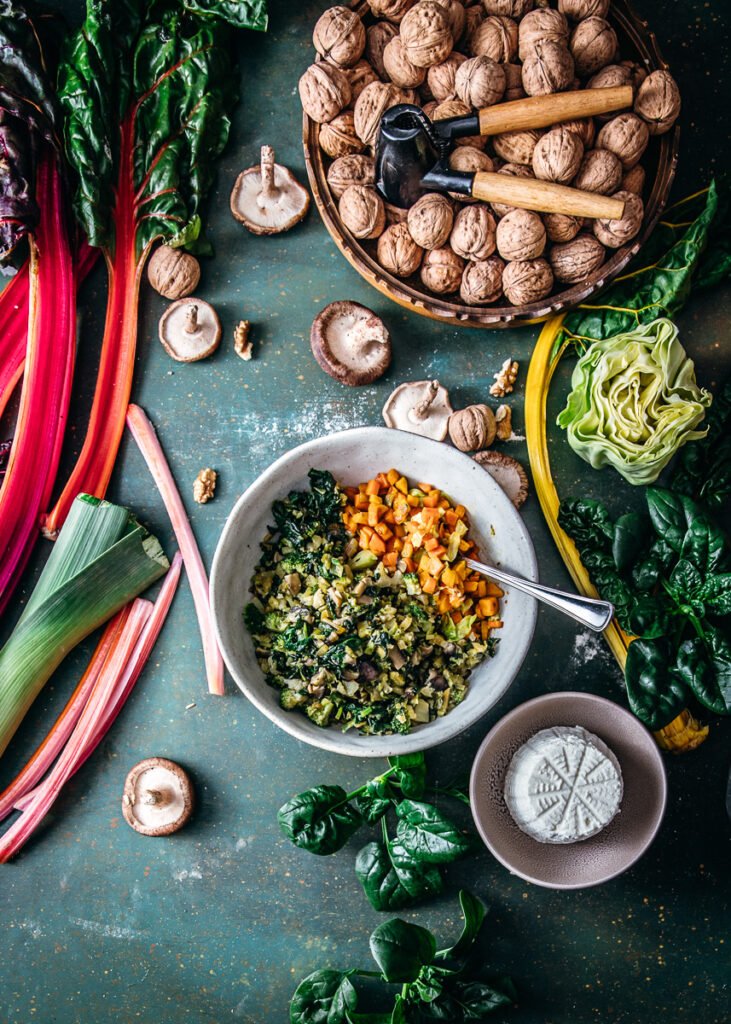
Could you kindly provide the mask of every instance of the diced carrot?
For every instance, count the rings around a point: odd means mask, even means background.
[[[479,598],[485,598],[487,595],[487,584],[484,580],[480,580],[478,584],[476,593]]]
[[[373,479],[368,482],[366,486],[366,494],[371,495],[376,495],[380,492],[380,487],[379,483],[377,479]]]
[[[491,628],[490,623],[486,621],[482,621],[480,624],[480,631],[482,640],[488,640],[490,631]]]
[[[383,565],[387,568],[394,568],[398,560],[397,553],[393,552],[383,554],[382,561]]]
[[[389,484],[394,485],[399,480],[400,474],[396,469],[392,468],[387,472],[386,477]]]
[[[433,577],[428,577],[422,584],[422,591],[428,594],[433,594],[436,592],[438,584],[437,580]]]
[[[427,495],[423,500],[423,507],[426,508],[433,509],[437,508],[439,503],[439,499],[438,492]]]
[[[485,597],[479,600],[477,606],[477,614],[483,618],[487,618],[497,613],[498,607],[497,599],[493,598]]]
[[[403,547],[403,543],[402,539],[397,536],[392,536],[389,543],[392,547],[392,549],[400,553]]]
[[[369,539],[368,546],[371,551],[376,554],[379,555],[385,554],[386,550],[384,541],[374,533]]]
[[[450,602],[449,595],[443,594],[438,597],[437,603],[437,607],[440,614],[445,614],[449,612],[450,608]]]
[[[470,593],[475,593],[477,589],[478,585],[478,581],[466,581],[464,584],[464,588],[465,592]]]
[[[367,517],[367,522],[369,526],[374,527],[378,524],[379,518],[379,506],[371,504],[368,508]]]
[[[456,610],[451,615],[453,623],[457,624],[461,621],[463,617],[460,611]]]
[[[424,555],[423,553],[419,562],[419,570],[422,572],[428,572],[429,570],[430,559],[426,552]]]
[[[487,621],[491,629],[499,629],[503,628],[504,624],[503,620],[497,619],[492,619]]]
[[[445,513],[445,521],[448,526],[453,527],[457,524],[458,519],[453,509],[449,508]]]
[[[466,540],[461,540],[459,544],[459,549],[462,553],[469,551],[471,547],[471,543],[464,541]]]
[[[437,558],[431,557],[429,559],[429,570],[430,574],[434,576],[438,576],[442,571],[444,567],[443,563]]]
[[[431,553],[435,548],[439,547],[439,542],[437,538],[433,536],[429,536],[424,539],[423,545],[425,550]]]
[[[413,507],[421,506],[421,499],[416,495],[407,494],[406,499],[409,505]]]
[[[466,516],[466,511],[465,507],[461,505],[457,505],[454,511],[458,519],[462,519]]]
[[[379,536],[385,541],[393,536],[392,532],[388,526],[384,523],[378,523],[375,528],[375,533]]]
[[[379,487],[383,488],[387,488],[389,482],[386,475],[382,472],[379,472],[375,478],[379,484]]]
[[[417,484],[418,489],[422,490],[427,494],[435,489],[433,485],[422,481]]]
[[[405,571],[412,574],[415,570],[415,564],[413,560],[410,556],[408,557],[405,556],[403,560],[406,566]]]
[[[367,549],[369,545],[369,538],[368,534],[366,534],[364,529],[359,530],[359,546],[364,549]]]
[[[487,581],[487,588],[486,592],[487,596],[496,597],[500,597],[504,596],[504,592],[499,585],[491,581]]]
[[[394,524],[393,529],[395,536],[402,538],[406,537],[406,532],[404,526],[400,524]],[[386,521],[390,523],[392,521],[386,517]]]
[[[430,551],[430,553],[433,557],[441,559],[446,555],[446,548],[440,544],[439,544]]]
[[[394,485],[396,489],[400,491],[402,494],[407,495],[408,491],[408,481],[403,476],[398,479]]]
[[[414,550],[412,542],[408,540],[403,542],[402,553],[405,558],[411,558]]]

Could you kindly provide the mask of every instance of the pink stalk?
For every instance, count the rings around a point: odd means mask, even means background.
[[[18,775],[0,795],[0,822],[18,806],[18,801],[39,783],[63,748],[70,736],[96,683],[111,649],[120,639],[129,611],[126,606],[108,624],[77,687],[46,737]]]
[[[65,750],[46,779],[18,802],[23,813],[0,840],[0,863],[7,862],[22,848],[50,809],[64,785],[89,758],[106,735],[135,685],[148,659],[164,623],[180,578],[182,557],[176,553],[154,606],[146,609],[141,631],[133,645],[121,643],[105,666],[94,690]],[[137,599],[132,606],[131,619],[136,607],[140,603],[150,606],[148,602]]]
[[[196,541],[180,495],[153,426],[143,410],[138,405],[130,404],[127,411],[127,424],[145,460],[163,500],[172,524],[181,552],[190,583],[202,638],[209,693],[220,696],[224,694],[224,675],[223,662],[215,637],[209,598],[208,579]]]

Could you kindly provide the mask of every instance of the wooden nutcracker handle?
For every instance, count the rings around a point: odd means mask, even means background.
[[[633,88],[628,85],[598,89],[588,89],[527,98],[498,104],[482,109],[478,112],[480,135],[492,135],[513,131],[552,126],[568,120],[581,119],[630,107],[633,103]]]
[[[476,172],[472,187],[472,196],[477,199],[547,213],[559,213],[582,217],[610,219],[621,219],[624,211],[624,202],[617,199],[537,179],[519,178],[493,172]]]

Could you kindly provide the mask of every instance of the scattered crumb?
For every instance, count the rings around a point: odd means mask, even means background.
[[[198,705],[194,702],[191,702],[185,706],[185,710],[187,711],[196,707]]]

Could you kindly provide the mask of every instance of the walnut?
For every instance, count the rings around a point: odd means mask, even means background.
[[[375,81],[378,81],[378,76],[376,72],[366,59],[359,60],[350,70],[349,68],[347,72],[351,87],[352,99],[354,103],[365,87]]]
[[[402,101],[400,92],[395,85],[379,82],[373,82],[365,88],[358,98],[354,108],[354,122],[357,135],[367,146],[375,144],[381,118],[387,109]]]
[[[548,239],[552,242],[566,242],[572,240],[580,231],[584,223],[584,219],[565,214],[549,213],[542,216]]]
[[[561,13],[572,20],[579,21],[591,17],[606,18],[610,5],[610,0],[558,0],[558,8]]]
[[[507,163],[499,169],[498,173],[509,175],[514,177],[533,178],[534,176],[532,170],[526,166],[518,164]],[[498,218],[502,218],[515,208],[509,205],[493,202],[491,205],[493,211]]]
[[[471,113],[470,109],[460,100],[453,99],[444,101],[438,104],[437,108],[433,112],[432,117],[435,121],[465,116]],[[465,146],[469,146],[473,148],[484,149],[487,144],[487,137],[476,135],[478,136],[467,136],[456,139],[454,141],[456,147]]]
[[[200,279],[200,265],[196,257],[179,248],[161,245],[153,253],[148,264],[147,274],[149,282],[153,289],[166,298],[174,300],[189,296],[195,291]]]
[[[216,471],[210,468],[205,468],[200,470],[193,484],[193,497],[196,502],[202,504],[206,503],[214,497],[215,490],[217,479],[217,475]]]
[[[427,75],[425,69],[414,65],[408,58],[401,38],[397,35],[388,43],[383,52],[383,63],[387,75],[399,88],[412,88],[421,85]]]
[[[610,248],[619,248],[635,237],[640,231],[644,216],[644,205],[640,196],[631,192],[619,191],[613,197],[624,201],[625,206],[623,215],[621,219],[598,219],[593,222],[593,228],[596,238],[604,245]]]
[[[518,362],[509,358],[503,362],[499,371],[493,375],[495,382],[490,388],[490,394],[496,397],[503,397],[507,394],[513,392],[513,387],[517,379],[519,368]]]
[[[368,0],[370,9],[374,16],[380,18],[384,18],[390,21],[398,23],[402,20],[404,16],[415,4],[417,0]]]
[[[365,239],[372,239],[381,235],[386,226],[386,215],[383,200],[372,188],[361,185],[353,185],[347,188],[340,199],[338,208],[340,217],[345,225],[356,238]]]
[[[319,143],[324,152],[331,157],[335,158],[358,153],[364,149],[364,145],[355,132],[353,111],[347,110],[338,115],[331,121],[321,126],[319,132]]]
[[[395,224],[406,223],[408,219],[408,210],[385,202],[386,219],[388,225]]]
[[[627,60],[620,61],[620,66],[625,67],[630,71],[630,80],[634,90],[635,94],[644,80],[648,77],[648,73],[645,67],[637,61]]]
[[[505,102],[524,98],[525,94],[522,83],[522,67],[518,64],[506,63],[502,65],[505,76],[506,84],[504,98]]]
[[[562,122],[561,127],[578,135],[585,149],[591,148],[594,142],[596,133],[594,122],[592,118],[579,119]]]
[[[326,10],[317,21],[313,34],[313,43],[318,54],[341,67],[351,67],[361,58],[365,47],[366,35],[361,18],[352,10],[343,6],[335,6]]]
[[[544,134],[536,145],[533,155],[532,166],[536,178],[561,183],[569,183],[579,171],[584,151],[579,135],[560,125]]]
[[[506,79],[504,67],[486,56],[477,56],[465,61],[457,69],[455,79],[455,88],[457,97],[470,108],[479,108],[489,106],[499,102],[505,93]]]
[[[553,246],[549,254],[552,269],[557,280],[564,283],[572,284],[584,281],[604,262],[605,254],[604,248],[594,236],[587,233],[581,233],[571,241]]]
[[[450,440],[461,452],[469,452],[487,449],[492,443],[496,434],[496,428],[495,415],[489,407],[483,404],[469,406],[452,414],[449,419],[448,427]]]
[[[448,246],[430,250],[426,252],[421,266],[420,274],[421,282],[432,291],[438,294],[446,294],[457,291],[460,286],[465,261]]]
[[[645,169],[639,164],[624,174],[621,184],[621,191],[626,191],[641,195],[644,189],[645,179]]]
[[[409,59],[415,65],[426,68],[442,62],[452,51],[454,42],[444,7],[432,0],[421,0],[405,14],[400,26],[400,35]]]
[[[605,149],[595,149],[590,151],[584,156],[579,170],[573,182],[573,187],[583,190],[603,194],[610,194],[618,189],[622,176],[622,167],[621,162],[615,154]]]
[[[460,67],[468,59],[462,54],[454,51],[442,63],[429,68],[427,78],[429,88],[434,98],[440,102],[457,98],[456,87],[456,75]]]
[[[516,261],[507,263],[503,272],[503,290],[508,300],[512,305],[520,307],[525,306],[545,298],[551,291],[553,287],[553,274],[549,264],[543,257],[528,261]]]
[[[546,231],[540,216],[536,213],[522,209],[514,209],[503,217],[498,223],[496,233],[496,241],[498,252],[506,261],[517,260],[530,260],[541,256],[545,248],[546,240]]]
[[[466,145],[455,147],[449,155],[448,162],[450,169],[470,173],[481,171],[491,171],[495,169],[493,161],[487,154],[473,146]],[[470,204],[478,201],[464,194],[450,193],[451,197],[461,203]]]
[[[577,75],[584,76],[592,74],[613,61],[618,51],[618,43],[616,35],[609,22],[600,17],[588,17],[578,23],[570,38],[569,46],[574,59]]]
[[[377,257],[380,264],[388,271],[398,277],[407,278],[419,268],[423,254],[423,249],[414,241],[409,232],[406,221],[388,226],[379,239],[377,247]]]
[[[451,203],[444,195],[437,193],[428,193],[420,197],[408,212],[407,220],[409,231],[413,239],[423,248],[429,250],[440,248],[446,244],[452,228],[454,217],[454,211]]]
[[[235,328],[233,340],[235,353],[245,361],[251,361],[253,353],[253,345],[249,336],[250,330],[250,322],[247,320],[241,320]]]
[[[553,42],[559,44],[567,45],[569,33],[568,25],[564,15],[550,8],[542,8],[528,13],[521,21],[519,27],[519,57],[521,61],[525,61],[538,42]]]
[[[488,15],[502,16],[514,19],[518,21],[526,15],[534,7],[534,0],[483,0],[483,5]]]
[[[522,70],[522,81],[525,92],[530,96],[552,94],[566,89],[571,85],[574,75],[574,62],[565,44],[548,41],[538,41],[525,59]]]
[[[449,28],[454,42],[460,39],[464,31],[466,19],[464,6],[462,0],[435,0],[444,10]]]
[[[508,441],[513,438],[512,419],[512,412],[511,407],[505,404],[501,404],[495,411],[496,435],[497,439],[501,441]]]
[[[475,203],[464,207],[458,211],[450,237],[450,244],[454,251],[460,256],[473,261],[483,261],[495,251],[496,243],[496,224],[488,206],[481,203]]]
[[[679,89],[672,76],[666,70],[656,70],[649,75],[638,88],[633,111],[647,122],[651,136],[665,133],[673,126],[679,115],[681,107],[681,101]]]
[[[329,187],[336,198],[340,198],[346,189],[352,185],[373,185],[375,181],[375,163],[371,157],[364,155],[354,155],[337,158],[330,166],[327,172],[327,179]]]
[[[586,88],[606,88],[629,85],[632,81],[632,75],[629,68],[621,64],[609,64],[601,69],[588,80]]]
[[[383,62],[383,53],[388,42],[398,34],[398,29],[393,25],[387,22],[379,22],[367,28],[366,35],[366,58],[380,77],[385,80],[387,76]]]
[[[470,50],[473,56],[486,56],[498,63],[507,63],[512,61],[517,57],[518,39],[518,24],[510,18],[494,16],[489,16],[475,28],[470,39]]]
[[[538,130],[531,129],[527,130],[509,132],[495,135],[493,139],[493,146],[496,154],[510,164],[522,164],[530,166],[532,163],[533,153],[542,133]]]
[[[649,140],[649,131],[646,123],[633,113],[622,113],[608,121],[599,132],[597,139],[597,146],[601,149],[612,151],[620,160],[624,171],[628,171],[638,164],[647,147]]]
[[[463,34],[463,49],[471,50],[471,37],[475,30],[485,19],[487,15],[483,6],[480,2],[465,8],[465,26]]]
[[[435,99],[424,104],[422,108],[425,115],[432,121],[434,112],[439,104]]]
[[[298,87],[303,110],[314,122],[323,123],[332,120],[351,100],[351,88],[346,72],[325,61],[321,61],[310,66],[300,78]]]
[[[502,275],[505,264],[499,256],[494,254],[485,261],[468,261],[465,267],[460,288],[460,297],[465,304],[472,305],[478,305],[489,304],[497,301],[502,293]]]

